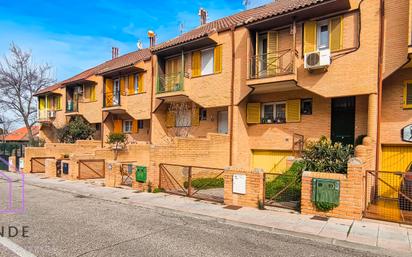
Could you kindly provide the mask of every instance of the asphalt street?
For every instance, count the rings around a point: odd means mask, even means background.
[[[161,209],[152,209],[94,198],[56,190],[43,188],[31,185],[26,185],[26,210],[24,214],[0,214],[0,226],[7,228],[11,226],[19,228],[27,225],[28,237],[17,236],[13,238],[4,237],[23,250],[36,256],[214,256],[323,256],[327,257],[362,256],[379,256],[372,253],[334,246],[329,244],[285,235],[280,235],[221,223],[215,220],[200,219],[178,214]],[[17,256],[0,241],[0,256]],[[6,187],[5,182],[0,180],[0,197],[5,195]]]

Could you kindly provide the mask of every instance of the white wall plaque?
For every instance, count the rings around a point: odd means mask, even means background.
[[[233,177],[233,186],[232,191],[233,193],[242,194],[246,194],[246,175],[238,174],[234,174]]]
[[[409,125],[403,128],[401,131],[402,140],[406,142],[412,142],[412,124],[410,125]]]

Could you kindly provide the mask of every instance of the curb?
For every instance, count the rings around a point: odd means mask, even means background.
[[[168,207],[153,205],[137,202],[131,202],[127,200],[119,200],[106,198],[96,195],[83,193],[67,189],[58,188],[40,183],[40,185],[32,181],[31,182],[25,181],[25,184],[36,187],[50,190],[84,196],[93,199],[116,203],[148,209],[158,211],[164,211],[170,213],[177,214],[186,217],[198,219],[206,221],[213,221],[224,224],[249,229],[256,231],[260,231],[278,235],[281,235],[304,239],[316,242],[319,242],[348,249],[352,249],[369,252],[375,254],[401,257],[406,256],[410,257],[412,252],[405,252],[386,249],[377,246],[373,246],[337,239],[301,232],[293,231],[272,227],[250,223],[242,222],[220,217],[216,217],[208,215],[173,209]]]

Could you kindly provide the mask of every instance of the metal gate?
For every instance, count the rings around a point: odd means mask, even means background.
[[[195,166],[188,166],[172,164],[160,164],[159,168],[160,170],[159,187],[168,193],[217,202],[224,202],[224,180],[223,176],[224,170],[220,168],[216,168]]]
[[[301,188],[301,173],[297,174],[286,172],[284,173],[264,173],[264,186],[265,198],[264,205],[284,208],[296,210],[300,210]]]
[[[55,159],[55,157],[32,157],[30,160],[31,170],[30,168],[30,173],[45,173],[45,160],[48,159]]]
[[[9,169],[8,164],[10,155],[11,156],[16,156],[16,168],[19,168],[19,159],[23,157],[24,155],[24,148],[25,146],[21,144],[9,143],[0,143],[0,159],[1,157],[0,166],[0,170],[4,170],[6,171]]]
[[[365,207],[364,216],[368,218],[388,221],[408,224],[412,224],[412,176],[405,172],[381,171],[367,171],[365,178]]]
[[[105,178],[105,160],[103,159],[89,159],[85,160],[79,160],[78,163],[78,179],[98,179]]]

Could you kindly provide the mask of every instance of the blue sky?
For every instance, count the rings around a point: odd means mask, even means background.
[[[18,1],[8,0],[0,0],[0,54],[5,56],[12,41],[27,50],[31,50],[36,62],[42,63],[46,62],[53,66],[53,74],[57,80],[62,80],[111,58],[111,46],[120,47],[120,55],[135,50],[137,41],[142,40],[144,47],[148,47],[147,30],[154,30],[158,36],[159,43],[179,35],[179,24],[183,22],[185,32],[199,25],[198,10],[201,6],[209,11],[208,22],[245,9],[241,0],[170,0],[166,1],[156,0],[145,1],[127,0],[71,0],[67,1],[55,0],[22,0]],[[258,5],[271,0],[256,0],[251,5]]]

